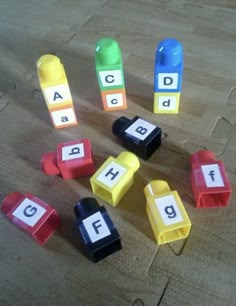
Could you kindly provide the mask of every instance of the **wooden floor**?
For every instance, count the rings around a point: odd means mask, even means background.
[[[30,192],[55,207],[62,219],[62,225],[43,248],[9,222],[4,215],[0,213],[0,305],[102,305],[138,306],[149,305],[231,305],[236,305],[236,198],[234,192],[228,207],[219,209],[199,210],[194,207],[189,177],[190,173],[189,155],[204,147],[213,151],[219,159],[224,161],[234,190],[236,189],[236,64],[236,1],[204,1],[104,0],[51,0],[31,1],[1,0],[0,8],[0,201],[11,191]],[[74,205],[80,198],[92,195],[88,178],[65,181],[59,177],[48,177],[41,171],[39,162],[42,154],[55,149],[57,143],[86,137],[91,139],[97,167],[110,155],[117,156],[123,149],[111,132],[111,126],[114,120],[121,115],[131,118],[137,114],[161,127],[165,136],[161,147],[147,162],[141,161],[141,167],[135,177],[135,184],[115,209],[99,199],[99,203],[107,208],[122,237],[123,250],[96,264],[90,262],[84,254],[81,242],[75,228]],[[166,179],[173,190],[178,190],[193,225],[189,239],[157,247],[145,210],[144,186],[152,179]],[[185,66],[179,115],[156,115],[152,114],[153,98],[153,66],[156,43],[166,37],[175,37],[183,43],[185,51]],[[64,63],[71,89],[80,126],[59,130],[53,129],[38,83],[35,66],[36,61],[43,53],[56,53]],[[102,110],[94,66],[94,48],[96,41],[103,37],[112,37],[118,41],[122,49],[128,104],[128,110],[108,113]]]

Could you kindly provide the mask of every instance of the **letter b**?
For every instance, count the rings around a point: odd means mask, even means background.
[[[143,135],[148,131],[148,129],[141,126],[137,127],[135,131],[140,134]]]

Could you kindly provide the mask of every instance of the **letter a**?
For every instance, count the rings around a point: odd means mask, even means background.
[[[64,116],[65,117],[61,117],[61,122],[68,122],[69,121],[68,117]]]
[[[57,92],[54,93],[53,101],[54,101],[58,98],[63,99],[63,97]]]

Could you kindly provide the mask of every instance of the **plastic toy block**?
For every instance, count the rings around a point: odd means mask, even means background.
[[[127,152],[122,152],[117,158],[109,157],[105,162],[90,179],[90,181],[93,193],[98,196],[105,201],[113,206],[116,206],[132,185],[134,180],[133,176],[140,166],[139,160],[133,153]]]
[[[144,193],[147,200],[146,209],[149,220],[156,240],[159,245],[171,242],[188,237],[191,227],[191,223],[180,198],[177,191],[171,191],[166,181],[154,180],[149,183],[144,189]]]
[[[191,181],[193,193],[197,209],[198,208],[208,208],[225,206],[228,204],[232,191],[230,183],[226,173],[224,165],[222,161],[217,161],[214,155],[211,151],[203,150],[197,152],[192,155],[190,160],[191,164]]]
[[[155,92],[154,95],[154,113],[165,114],[173,114],[178,113],[179,109],[179,107],[180,93],[172,93],[166,92],[168,93],[161,92],[159,93]]]
[[[73,103],[71,94],[63,64],[62,64],[57,56],[49,54],[47,54],[40,57],[36,63],[39,82],[49,111],[53,112],[56,109],[63,107],[66,109],[73,108]],[[73,114],[73,120],[74,126],[77,122],[74,112]],[[55,127],[57,127],[56,120],[56,118],[53,123]],[[64,123],[63,128],[69,125],[65,124]],[[58,124],[60,125],[62,127],[62,124]]]
[[[183,69],[183,48],[181,44],[177,39],[169,38],[164,40],[159,43],[156,50],[154,80],[154,92],[181,92]]]
[[[101,91],[101,95],[104,109],[106,111],[111,111],[116,110],[127,109],[126,94],[125,89],[115,89],[117,90]]]
[[[89,139],[82,139],[80,140],[73,141],[57,144],[57,152],[53,152],[45,153],[42,157],[41,162],[41,166],[44,173],[48,175],[61,175],[65,179],[70,179],[77,178],[83,176],[87,176],[92,175],[95,171],[93,158],[92,153],[91,143]]]
[[[95,263],[114,253],[122,248],[120,236],[111,219],[105,208],[103,206],[99,207],[97,200],[94,198],[82,198],[75,206],[74,211],[77,218],[76,226],[81,236],[83,242],[90,257]]]
[[[50,206],[38,198],[29,193],[25,195],[18,192],[13,192],[6,196],[2,203],[1,209],[4,214],[18,227],[22,229],[29,235],[34,239],[42,246],[50,237],[56,229],[60,223],[60,219],[56,211]]]
[[[131,120],[127,118],[122,116],[116,120],[113,124],[112,130],[114,135],[118,136],[121,141],[124,148],[134,153],[138,156],[146,160],[152,155],[154,151],[160,147],[161,143],[161,129],[158,127],[152,124],[137,116]]]
[[[96,70],[99,86],[101,91],[104,91],[116,89],[123,88],[125,87],[124,82],[122,59],[120,47],[116,41],[110,38],[103,38],[97,42],[95,52],[95,62]]]
[[[49,112],[54,128],[58,129],[66,127],[74,126],[78,124],[77,121],[73,105],[70,106],[72,107],[66,108],[59,108],[55,109],[52,111],[50,110]]]

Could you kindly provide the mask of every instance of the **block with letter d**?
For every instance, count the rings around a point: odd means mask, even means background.
[[[134,178],[134,174],[140,166],[137,156],[132,153],[128,152],[121,152],[117,158],[109,157],[105,162],[96,172],[90,179],[90,181],[93,193],[98,196],[105,201],[115,207],[133,184]]]
[[[77,219],[76,225],[90,258],[95,262],[97,262],[106,257],[121,249],[122,248],[120,236],[111,219],[105,208],[103,206],[99,207],[97,200],[94,198],[82,198],[76,205],[74,209],[75,214]]]
[[[49,111],[50,113],[51,119],[55,128],[62,128],[70,126],[77,125],[77,121],[76,116],[74,110],[73,102],[65,71],[63,65],[58,57],[50,54],[47,54],[40,57],[36,63],[39,82],[44,97]]]
[[[134,153],[145,160],[149,158],[154,152],[156,150],[160,147],[161,143],[161,129],[145,120],[137,116],[131,120],[123,116],[115,120],[112,127],[113,134],[117,136],[121,141],[123,147],[130,151]]]
[[[92,152],[91,143],[89,139],[83,139],[79,140],[73,141],[57,144],[57,152],[49,152],[44,154],[41,159],[41,166],[43,171],[48,175],[61,175],[65,179],[70,179],[77,178],[83,176],[87,176],[92,175],[95,171],[93,157]]]
[[[179,105],[179,101],[182,84],[183,66],[183,48],[180,42],[173,38],[169,38],[164,40],[159,43],[157,47],[155,60],[154,85],[154,113],[178,113]]]
[[[103,38],[97,42],[95,52],[95,63],[98,82],[100,88],[104,110],[109,111],[123,109],[127,109],[126,97],[123,68],[121,52],[120,48],[117,42],[110,38]]]
[[[5,197],[2,203],[1,209],[4,214],[18,227],[22,229],[41,245],[43,245],[50,237],[56,229],[60,223],[60,219],[55,209],[50,206],[38,198],[29,193],[25,195],[18,192],[13,192]]]
[[[147,201],[146,205],[146,209],[149,220],[156,240],[159,245],[167,243],[188,237],[191,227],[191,223],[180,198],[177,191],[171,191],[166,181],[154,180],[149,183],[144,189],[144,193]]]
[[[193,193],[197,209],[198,208],[208,208],[226,206],[229,202],[232,190],[224,165],[222,161],[217,161],[214,154],[211,151],[203,150],[195,153],[191,156],[191,181]]]

